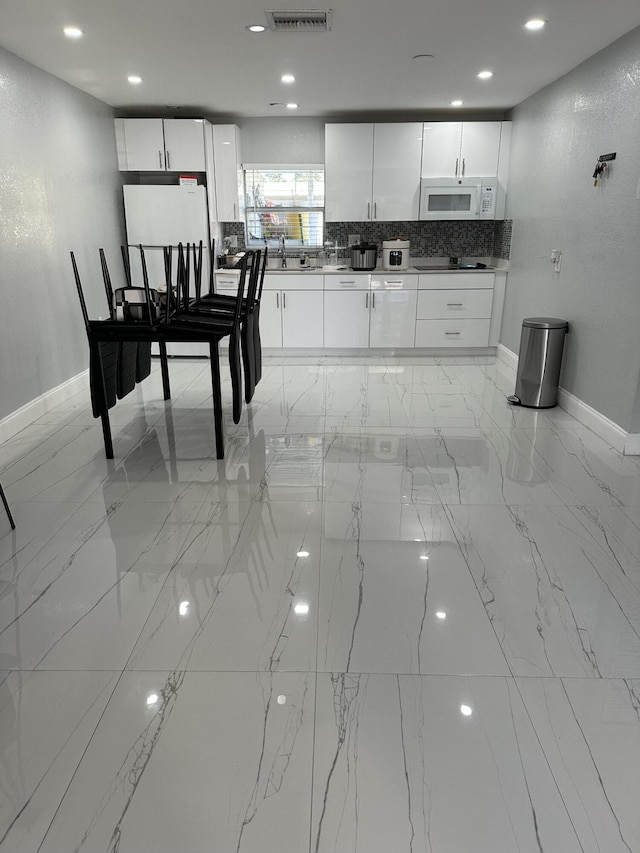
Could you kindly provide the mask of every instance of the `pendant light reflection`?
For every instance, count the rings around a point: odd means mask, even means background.
[[[468,705],[463,703],[460,707],[460,711],[463,716],[468,717],[472,716],[473,712],[472,708]]]
[[[277,703],[280,705],[284,705],[286,702],[287,698],[285,695],[281,694],[277,697]]]
[[[146,699],[146,705],[150,708],[156,706],[159,701],[159,696],[155,693],[151,693]]]
[[[305,550],[301,550],[297,552],[296,556],[300,558],[305,558],[310,556],[310,552]]]
[[[294,612],[299,615],[305,615],[309,613],[310,608],[308,604],[303,602],[298,602],[294,607]]]
[[[446,620],[448,614],[444,611],[437,611],[435,615],[438,620],[442,621]]]
[[[190,606],[190,602],[188,601],[182,601],[179,605],[179,614],[180,616],[184,616],[188,615],[189,610]]]

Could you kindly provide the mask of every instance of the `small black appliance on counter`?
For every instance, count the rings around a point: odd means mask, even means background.
[[[377,244],[362,242],[350,247],[350,265],[353,270],[367,271],[371,271],[376,268],[377,258]]]

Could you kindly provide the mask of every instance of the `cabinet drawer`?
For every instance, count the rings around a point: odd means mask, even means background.
[[[490,319],[470,319],[450,320],[417,320],[415,344],[416,347],[488,347]]]
[[[406,275],[399,275],[392,272],[386,273],[374,273],[371,277],[371,290],[381,291],[414,290],[418,289],[418,276],[414,274]]]
[[[305,273],[295,274],[294,273],[286,274],[272,273],[266,272],[264,282],[264,288],[270,290],[323,290],[323,282],[324,276],[321,274]]]
[[[324,287],[325,291],[346,291],[353,290],[368,291],[370,287],[370,274],[356,274],[344,273],[346,274],[324,275]]]
[[[419,282],[418,286],[420,290],[439,289],[482,289],[494,287],[495,276],[494,272],[445,272],[443,273],[421,273],[419,276]]]
[[[216,292],[221,294],[230,295],[228,294],[234,295],[237,293],[239,281],[239,273],[223,273],[217,272],[215,275]]]
[[[417,318],[426,320],[452,318],[456,317],[489,319],[491,315],[493,296],[493,289],[485,290],[428,290],[419,292]]]

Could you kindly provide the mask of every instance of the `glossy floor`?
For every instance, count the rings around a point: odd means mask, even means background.
[[[2,481],[18,525],[14,534],[0,511],[0,851],[203,853],[551,853],[640,851],[640,464],[622,456],[560,409],[541,411],[508,408],[515,377],[493,359],[346,359],[266,359],[264,377],[239,427],[228,423],[227,458],[215,461],[208,363],[176,360],[171,366],[173,402],[165,408],[158,372],[113,411],[115,459],[108,463],[85,391],[2,445]]]

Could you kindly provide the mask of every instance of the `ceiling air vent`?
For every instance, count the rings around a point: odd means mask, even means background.
[[[305,10],[301,11],[265,11],[270,30],[275,31],[306,32],[313,31],[328,31],[332,29],[332,10]]]

